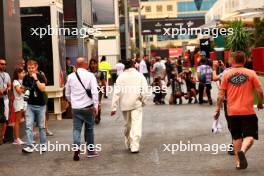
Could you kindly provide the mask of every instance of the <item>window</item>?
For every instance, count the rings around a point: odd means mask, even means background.
[[[157,5],[156,8],[157,13],[158,12],[162,12],[162,5]]]
[[[171,5],[167,5],[167,11],[173,11],[173,6]]]
[[[145,12],[148,12],[146,13],[151,12],[151,6],[146,6],[145,8]]]

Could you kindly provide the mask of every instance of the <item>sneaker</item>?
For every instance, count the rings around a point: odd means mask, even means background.
[[[79,161],[80,159],[80,150],[76,151],[75,150],[73,160],[75,161]]]
[[[41,153],[46,152],[47,152],[47,148],[45,144],[40,145],[41,147],[40,148],[40,152],[43,152]]]
[[[87,154],[88,152],[87,157],[90,158],[98,157],[100,155],[95,151],[91,151],[89,152],[88,150]]]
[[[54,135],[51,131],[47,131],[46,134],[46,136],[53,136]]]
[[[32,147],[26,146],[28,147],[24,147],[22,150],[23,153],[33,153],[33,151],[34,151]]]
[[[131,147],[131,153],[135,154],[140,152],[139,151],[138,146],[137,148],[135,147]]]
[[[14,139],[16,140],[12,143],[15,145],[24,145],[26,143],[24,142],[19,138],[18,139]]]

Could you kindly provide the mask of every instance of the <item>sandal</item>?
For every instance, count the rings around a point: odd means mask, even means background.
[[[246,157],[245,158],[245,153],[243,151],[239,151],[237,154],[239,159],[240,166],[237,168],[242,169],[246,169],[248,167],[248,163]]]

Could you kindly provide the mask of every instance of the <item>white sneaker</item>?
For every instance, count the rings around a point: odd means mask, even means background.
[[[51,131],[47,131],[46,134],[46,136],[53,136],[54,135]]]
[[[22,150],[23,153],[33,153],[34,149],[28,146],[26,148],[25,146]]]
[[[12,143],[15,145],[24,145],[26,143],[24,142],[19,138],[15,139],[16,140]]]
[[[130,150],[131,152],[132,153],[139,153],[139,148],[133,147],[132,146]]]

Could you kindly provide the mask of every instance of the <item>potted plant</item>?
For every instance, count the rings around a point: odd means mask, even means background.
[[[229,28],[233,28],[233,34],[226,37],[226,45],[228,49],[230,49],[231,52],[237,51],[241,51],[245,52],[248,57],[249,53],[249,45],[250,37],[249,33],[245,28],[243,22],[240,20],[234,20],[236,21],[232,21],[228,26]]]

